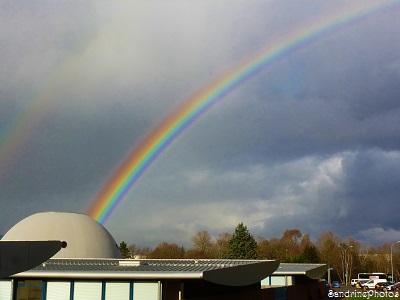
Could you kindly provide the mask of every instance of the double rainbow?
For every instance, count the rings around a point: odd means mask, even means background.
[[[169,115],[134,148],[102,188],[98,194],[93,200],[87,212],[91,217],[104,224],[125,196],[148,168],[161,153],[190,125],[227,94],[243,83],[263,70],[270,64],[299,49],[304,47],[326,35],[340,30],[376,13],[399,8],[398,1],[378,1],[369,3],[354,1],[353,7],[346,7],[346,11],[337,12],[329,17],[325,16],[301,28],[287,36],[283,37],[274,44],[243,61],[185,101],[180,107]]]

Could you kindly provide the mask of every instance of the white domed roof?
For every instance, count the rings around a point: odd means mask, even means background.
[[[53,258],[121,258],[121,254],[115,241],[109,232],[99,223],[85,214],[76,213],[54,212],[45,212],[32,215],[24,219],[12,227],[4,236],[1,240],[59,240],[67,242],[67,247],[60,250]]]

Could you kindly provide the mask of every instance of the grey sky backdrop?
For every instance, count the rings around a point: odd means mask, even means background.
[[[239,222],[244,222],[255,236],[280,237],[285,229],[297,228],[315,238],[329,230],[345,238],[351,236],[370,245],[400,240],[399,205],[400,191],[400,7],[395,6],[390,10],[372,15],[326,36],[278,61],[228,95],[198,120],[163,153],[130,192],[105,225],[117,241],[153,246],[164,240],[190,246],[190,238],[196,231],[207,230],[214,235],[227,231],[231,233]],[[133,146],[158,122],[193,93],[244,58],[275,42],[281,36],[311,21],[368,1],[364,0],[196,1],[4,1],[0,3],[0,235],[22,219],[40,211],[63,211],[84,212],[103,184]]]

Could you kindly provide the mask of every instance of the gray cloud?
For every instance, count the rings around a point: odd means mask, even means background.
[[[400,230],[393,215],[385,208],[397,204],[399,179],[399,133],[400,109],[398,100],[400,73],[398,10],[394,9],[357,21],[283,57],[234,90],[203,115],[174,142],[154,163],[117,208],[106,225],[117,240],[154,245],[165,239],[179,243],[190,243],[190,236],[197,230],[206,229],[214,234],[231,230],[242,220],[255,234],[268,237],[280,236],[286,228],[298,228],[314,237],[330,229],[342,236],[352,236],[373,243],[384,242]],[[1,4],[0,23],[0,98],[0,234],[22,218],[36,212],[48,210],[83,211],[125,155],[168,113],[212,79],[263,47],[274,44],[281,36],[318,17],[346,9],[349,1],[321,2],[299,1],[235,1],[230,3],[210,1],[143,1],[108,3],[63,2],[63,9],[48,2]],[[11,137],[19,137],[10,156],[3,155]]]

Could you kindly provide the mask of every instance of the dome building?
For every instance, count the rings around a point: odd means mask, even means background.
[[[11,241],[27,241],[31,243],[41,241],[65,241],[68,245],[49,259],[19,273],[14,272],[0,279],[0,300],[23,300],[30,299],[53,300],[141,300],[214,299],[276,299],[275,295],[285,296],[289,300],[299,298],[295,295],[302,294],[304,299],[317,299],[318,282],[316,278],[322,276],[326,270],[326,265],[280,265],[278,260],[172,259],[122,259],[116,242],[109,232],[100,224],[85,214],[58,212],[45,212],[32,215],[20,221],[6,233],[0,243],[16,243]],[[0,255],[0,266],[3,262]],[[13,259],[11,263],[19,262]],[[266,285],[270,288],[261,288]],[[274,286],[276,282],[280,286]]]
[[[3,237],[1,241],[14,240],[35,240],[39,241],[46,240],[59,240],[67,242],[67,247],[60,250],[53,258],[113,258],[115,259],[122,258],[116,242],[109,232],[99,223],[85,214],[77,213],[55,212],[43,212],[34,214],[22,220],[12,227]]]

